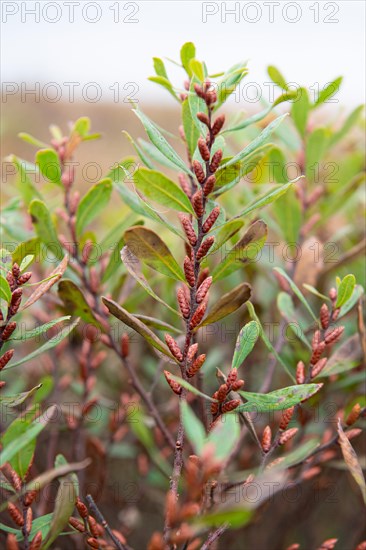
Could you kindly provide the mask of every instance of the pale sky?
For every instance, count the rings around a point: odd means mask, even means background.
[[[344,85],[337,97],[340,103],[349,107],[364,102],[365,34],[365,4],[362,0],[329,2],[303,1],[294,2],[282,1],[230,2],[170,1],[60,1],[22,2],[2,0],[1,76],[5,93],[12,93],[15,82],[27,89],[34,87],[39,82],[41,93],[53,98],[60,94],[67,101],[73,87],[77,97],[84,95],[84,100],[128,101],[128,95],[145,100],[158,100],[163,94],[155,84],[147,81],[147,77],[153,74],[151,58],[168,56],[178,60],[180,47],[186,40],[195,42],[199,59],[205,59],[211,72],[219,71],[241,60],[249,59],[250,72],[240,93],[241,100],[254,101],[257,89],[261,89],[265,99],[270,100],[266,67],[270,64],[278,66],[288,81],[304,84],[318,90],[339,75],[344,75]],[[182,77],[176,67],[167,64],[168,71],[179,85]]]

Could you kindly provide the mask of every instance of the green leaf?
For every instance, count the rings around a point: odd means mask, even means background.
[[[23,480],[33,459],[36,443],[36,437],[31,438],[33,439],[28,440],[26,444],[14,453],[10,452],[11,457],[9,461],[12,467],[20,477]],[[20,441],[20,442],[30,429],[32,423],[30,414],[26,415],[27,416],[17,418],[10,424],[2,437],[2,443],[5,453],[12,442]],[[9,406],[13,406],[5,403],[4,407]],[[3,413],[6,413],[6,409],[3,409]],[[3,402],[1,402],[1,406],[3,406]]]
[[[235,65],[228,70],[224,75],[222,79],[218,82],[217,89],[217,102],[215,106],[215,111],[222,106],[230,95],[233,93],[242,80],[249,72],[246,66],[247,62],[240,62]]]
[[[38,390],[42,387],[42,383],[29,390],[16,395],[12,395],[0,396],[0,406],[3,407],[14,408],[18,406],[24,402],[24,401],[30,397]]]
[[[34,198],[42,198],[41,194],[34,185],[32,181],[27,172],[27,170],[31,170],[37,172],[37,169],[35,165],[29,166],[29,163],[19,158],[14,155],[11,155],[6,159],[12,162],[17,170],[16,184],[18,188],[25,205],[28,206]]]
[[[282,410],[287,409],[300,403],[308,399],[320,390],[323,384],[303,384],[288,387],[265,394],[242,391],[238,392],[248,401],[246,403],[237,407],[236,412],[264,412]]]
[[[29,205],[29,211],[36,233],[39,238],[51,252],[55,255],[57,259],[61,259],[63,256],[62,248],[59,242],[56,230],[49,211],[45,203],[35,198]]]
[[[339,441],[344,459],[349,471],[359,487],[360,488],[364,503],[366,506],[366,484],[362,469],[358,460],[357,455],[342,428],[340,419],[338,419],[338,427]]]
[[[168,77],[163,60],[159,58],[155,57],[153,57],[153,62],[155,71],[157,76],[161,76],[165,78],[169,78]]]
[[[260,333],[260,327],[256,321],[249,321],[241,330],[238,336],[236,343],[234,354],[232,360],[232,368],[239,368],[249,354],[252,350],[257,340]]]
[[[151,230],[140,226],[136,226],[127,230],[124,235],[125,243],[134,255],[153,269],[179,281],[185,281],[184,274],[182,270],[172,255],[168,248],[158,235]]]
[[[43,148],[47,148],[49,146],[48,145],[31,135],[27,133],[21,132],[22,133],[18,133],[18,137],[24,141],[28,143],[37,147]]]
[[[180,314],[157,295],[153,290],[144,276],[141,269],[141,265],[139,260],[131,251],[128,246],[124,246],[121,252],[121,259],[131,276],[144,288],[146,292],[156,300],[161,303],[171,311],[180,317]]]
[[[56,405],[53,405],[34,421],[28,424],[27,420],[19,418],[10,425],[3,437],[3,447],[0,458],[0,466],[4,465],[7,462],[11,462],[15,456],[32,442],[46,426],[51,419],[56,409]],[[16,435],[15,439],[11,434],[11,426],[15,426],[15,422],[17,422]],[[8,441],[4,444],[4,437]],[[21,466],[24,467],[24,462]],[[23,422],[23,427],[21,423],[21,422]]]
[[[207,107],[205,101],[196,94],[194,88],[194,84],[201,84],[199,80],[196,76],[192,76],[191,81],[190,88],[188,96],[188,102],[191,114],[192,121],[196,126],[201,136],[205,137],[207,133],[207,126],[197,119],[197,113],[202,112],[207,114]]]
[[[264,343],[267,348],[281,365],[292,380],[295,381],[295,378],[291,372],[290,368],[288,366],[275,349],[264,331],[263,327],[255,311],[254,307],[251,302],[247,301],[247,306],[250,317],[257,322],[260,328],[260,336]]]
[[[253,515],[253,511],[247,509],[243,507],[237,506],[232,508],[221,510],[204,515],[196,519],[196,521],[199,525],[203,525],[207,527],[219,527],[226,524],[230,525],[230,528],[236,528],[243,527],[248,524]]]
[[[188,98],[182,102],[182,119],[185,137],[188,150],[191,156],[192,157],[196,149],[198,140],[200,136],[200,132],[195,121],[193,119]]]
[[[54,512],[53,513],[50,528],[46,537],[42,544],[42,549],[45,550],[53,543],[68,524],[68,521],[73,512],[75,505],[75,501],[77,496],[77,492],[71,476],[69,475],[61,478],[60,483],[56,497]]]
[[[312,309],[309,304],[300,290],[294,282],[282,268],[276,267],[273,269],[278,272],[282,277],[284,277],[289,284],[292,290],[297,297],[304,306],[316,323],[319,324],[319,321],[317,317],[314,313]]]
[[[262,247],[263,247],[267,237],[267,226],[261,219],[252,224],[244,235],[232,249],[228,253],[224,259],[216,266],[212,273],[213,280],[218,280],[226,277],[250,261],[255,259]]]
[[[329,146],[333,146],[347,135],[347,134],[352,128],[354,126],[358,123],[360,117],[364,110],[364,105],[360,105],[360,106],[353,110],[347,118],[340,129],[331,136],[328,143]]]
[[[134,109],[133,111],[142,123],[151,141],[165,157],[178,167],[182,171],[191,175],[193,175],[188,168],[182,159],[178,155],[151,120],[138,109]]]
[[[112,315],[137,332],[151,345],[160,352],[176,362],[166,345],[143,323],[137,318],[115,302],[105,297],[102,297],[102,301]]]
[[[46,148],[38,151],[35,158],[36,164],[42,174],[48,181],[61,185],[61,168],[59,158],[55,150]]]
[[[326,365],[319,375],[321,377],[326,377],[346,372],[356,367],[362,360],[362,352],[359,335],[356,333],[346,340],[333,352]]]
[[[67,326],[62,328],[60,332],[49,340],[44,344],[28,355],[24,357],[17,362],[8,364],[3,370],[4,371],[18,366],[22,364],[32,360],[36,357],[58,345],[62,340],[69,336],[76,327],[79,322],[78,318],[74,322]]]
[[[13,333],[9,339],[9,341],[14,340],[25,341],[34,338],[38,337],[46,332],[51,328],[62,322],[71,318],[70,316],[64,316],[46,323],[33,329],[26,331],[22,329],[18,330]]]
[[[9,305],[12,297],[12,295],[11,290],[8,281],[1,274],[0,277],[0,298],[5,300]]]
[[[20,243],[19,243],[12,254],[12,261],[20,265],[25,257],[29,256],[38,257],[41,251],[41,243],[40,238],[36,237]]]
[[[303,328],[300,326],[292,298],[288,293],[284,292],[280,292],[277,297],[277,306],[282,316],[288,323],[288,327],[294,332],[295,336],[301,340],[307,347],[311,349],[311,346],[305,336]]]
[[[99,213],[103,211],[107,205],[110,199],[112,191],[112,179],[106,178],[91,187],[81,200],[78,206],[76,216],[76,232],[79,237],[87,225],[91,223]]]
[[[181,404],[181,409],[182,419],[185,430],[187,437],[191,443],[196,453],[199,455],[202,453],[206,440],[206,435],[205,430],[203,425],[186,402],[182,401]]]
[[[241,161],[258,148],[267,140],[281,123],[288,115],[287,113],[278,117],[273,121],[251,142],[239,153],[226,163],[221,168],[232,165],[239,161]]]
[[[182,47],[180,52],[180,56],[182,64],[188,75],[190,77],[192,76],[192,72],[190,66],[190,61],[195,58],[196,53],[196,49],[194,44],[191,42],[186,42]]]
[[[218,401],[217,400],[205,394],[199,390],[187,381],[182,378],[181,377],[170,374],[170,376],[173,380],[177,382],[183,387],[195,395],[199,396],[208,401],[216,403]]]
[[[348,313],[355,305],[363,295],[364,294],[364,290],[362,286],[360,285],[356,285],[354,291],[351,296],[341,307],[338,318],[340,319],[342,317]]]
[[[194,58],[189,61],[189,68],[191,72],[191,74],[195,76],[200,81],[198,82],[203,83],[205,79],[205,69],[204,64],[200,61]]]
[[[64,305],[66,312],[81,318],[86,323],[102,328],[100,323],[96,319],[92,310],[87,302],[82,290],[72,280],[64,279],[58,284],[58,294]]]
[[[298,95],[297,99],[293,102],[291,111],[291,115],[295,125],[298,131],[303,138],[306,132],[309,111],[311,107],[309,98],[307,90],[304,88],[298,88]]]
[[[210,251],[209,255],[213,254],[216,252],[243,227],[245,221],[239,220],[230,220],[222,225],[216,233],[214,245]]]
[[[327,148],[328,134],[325,128],[316,128],[308,137],[306,144],[305,156],[306,158],[306,176],[309,181],[316,181],[318,177],[320,167],[319,165],[322,158]]]
[[[152,170],[154,167],[154,165],[146,155],[141,147],[132,137],[127,131],[122,131],[122,134],[124,134],[130,142],[134,148],[143,164]],[[136,164],[133,158],[127,159],[118,164],[123,164],[127,162],[135,168]],[[112,177],[111,173],[119,172],[119,167],[112,170],[107,176],[111,177],[115,182],[116,178]],[[132,174],[131,177],[132,180]]]
[[[347,274],[342,280],[338,288],[337,300],[335,306],[337,308],[339,308],[347,302],[351,297],[355,288],[356,282],[355,276],[352,274]]]
[[[56,267],[43,282],[37,286],[36,290],[32,293],[26,302],[22,305],[21,310],[23,310],[29,307],[39,300],[56,282],[58,282],[66,270],[69,260],[68,255],[65,255],[61,262]]]
[[[263,207],[273,202],[283,195],[287,190],[291,188],[293,184],[304,176],[301,176],[285,184],[276,186],[276,187],[268,192],[263,194],[258,197],[243,210],[240,214],[236,215],[233,219],[235,219],[246,216],[255,210]]]
[[[169,160],[151,143],[141,138],[138,139],[140,147],[143,151],[147,155],[160,164],[172,170],[177,171],[179,170],[177,166]]]
[[[135,317],[141,321],[146,325],[150,327],[152,327],[162,331],[169,332],[177,334],[182,334],[182,331],[171,325],[161,320],[154,317],[148,316],[141,314],[135,314]],[[179,316],[178,312],[174,312],[177,313]]]
[[[245,283],[242,283],[219,298],[209,311],[206,317],[196,329],[212,324],[234,312],[244,304],[251,297],[251,288],[249,284]]]
[[[146,168],[139,168],[134,175],[134,182],[138,190],[142,192],[145,196],[161,205],[166,206],[174,210],[190,213],[194,215],[194,211],[190,201],[186,194],[175,183],[158,171],[153,171]]]
[[[329,301],[330,301],[330,298],[321,293],[315,288],[311,285],[304,283],[302,286],[311,293],[316,296],[324,300]]]
[[[148,78],[149,81],[153,82],[158,84],[167,90],[174,98],[175,99],[180,102],[174,90],[173,86],[169,80],[168,78],[161,76],[153,76]]]
[[[288,89],[287,83],[284,77],[281,73],[275,66],[271,65],[267,67],[267,71],[268,75],[275,84],[276,84],[283,89],[286,90]]]
[[[240,434],[240,425],[238,416],[234,413],[230,414],[224,414],[218,419],[213,428],[209,433],[207,438],[206,445],[211,445],[214,449],[214,456],[216,460],[223,461],[228,458],[238,442]]]
[[[315,102],[313,107],[315,108],[324,103],[334,95],[338,92],[339,89],[343,79],[343,77],[338,77],[333,81],[326,86],[319,94],[317,99]]]

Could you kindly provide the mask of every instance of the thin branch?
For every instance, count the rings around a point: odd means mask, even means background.
[[[87,504],[90,510],[93,514],[98,522],[100,523],[107,533],[110,538],[113,542],[118,550],[129,550],[129,547],[124,544],[120,541],[118,539],[115,535],[102,514],[99,509],[94,500],[89,493],[86,497]]]
[[[225,532],[229,526],[227,523],[225,523],[210,534],[208,538],[203,545],[202,545],[200,550],[206,550]]]

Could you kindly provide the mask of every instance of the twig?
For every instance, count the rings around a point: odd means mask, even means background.
[[[91,512],[92,512],[96,519],[102,526],[108,534],[110,538],[113,542],[118,550],[129,550],[129,547],[125,545],[120,541],[118,539],[114,534],[104,517],[97,506],[94,500],[89,493],[86,497],[87,504]]]
[[[209,536],[202,546],[200,550],[206,550],[226,531],[229,526],[227,523],[225,523],[214,531]]]

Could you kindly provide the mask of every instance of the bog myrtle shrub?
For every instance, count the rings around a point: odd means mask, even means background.
[[[366,500],[363,460],[356,452],[366,413],[363,391],[365,347],[363,257],[365,242],[361,222],[363,210],[362,106],[339,119],[322,107],[336,95],[343,79],[337,78],[312,99],[306,87],[289,85],[277,68],[270,66],[267,73],[278,91],[275,100],[250,116],[233,110],[229,99],[246,80],[247,63],[238,63],[222,73],[200,61],[193,43],[184,44],[180,53],[182,83],[171,83],[163,60],[154,57],[155,76],[149,79],[165,89],[182,120],[175,136],[168,133],[136,104],[131,106],[143,138],[125,133],[134,155],[117,161],[99,182],[84,190],[75,162],[80,147],[101,136],[91,131],[89,118],[81,117],[66,132],[52,125],[49,145],[26,133],[19,136],[36,149],[33,163],[12,155],[9,159],[16,172],[2,216],[3,240],[1,252],[1,442],[2,540],[7,549],[88,548],[221,549],[235,531],[236,548],[262,548],[266,529],[265,510],[277,508],[282,526],[304,489],[332,468],[347,476],[347,490],[360,512]],[[349,548],[366,549],[361,533],[355,541],[346,526],[334,524],[314,530],[316,548]],[[307,548],[306,536],[292,528],[277,535],[280,547],[289,549]],[[142,494],[153,500],[154,519],[149,519]],[[139,512],[140,520],[131,519],[131,508]]]

